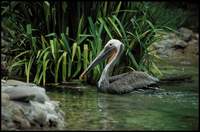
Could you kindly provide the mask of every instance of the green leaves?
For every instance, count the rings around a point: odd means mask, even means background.
[[[61,33],[62,40],[63,44],[66,48],[65,51],[66,49],[69,54],[70,56],[71,54],[71,50],[67,39],[64,33]]]
[[[91,61],[97,56],[108,40],[115,38],[121,40],[125,46],[124,52],[125,57],[121,63],[126,63],[122,65],[127,65],[138,70],[147,71],[153,74],[161,74],[158,68],[157,69],[155,61],[156,55],[152,53],[150,48],[152,44],[160,38],[156,34],[161,31],[149,17],[148,8],[144,8],[141,4],[129,2],[125,3],[120,1],[115,3],[107,1],[100,3],[92,3],[92,8],[89,8],[90,6],[79,3],[77,5],[77,20],[72,23],[69,19],[76,20],[68,16],[70,13],[68,9],[70,5],[70,3],[62,1],[57,3],[45,1],[39,4],[41,8],[37,8],[39,13],[44,15],[44,20],[42,19],[36,24],[31,21],[27,24],[20,29],[20,30],[25,32],[20,35],[20,41],[16,44],[20,46],[16,49],[16,56],[12,67],[15,67],[21,69],[25,69],[25,74],[28,82],[33,78],[35,83],[44,85],[52,80],[56,83],[78,78],[81,73],[85,70]],[[105,61],[93,69],[90,73],[94,79],[98,79],[105,65]],[[29,11],[33,16],[35,11]],[[12,19],[7,20],[12,23]],[[10,33],[13,30],[8,29]],[[14,26],[15,28],[19,28],[18,26]],[[15,32],[11,34],[14,36]],[[41,32],[40,29],[44,29]]]
[[[121,23],[119,19],[114,15],[113,17],[115,21],[116,19],[116,21],[120,28],[122,33],[123,33],[123,37],[125,37],[125,41],[128,45],[128,38],[127,38],[125,30]]]
[[[109,36],[111,40],[112,38],[113,40],[113,38],[109,29],[107,26],[106,22],[102,19],[104,18],[99,18],[99,21],[103,24],[104,28]]]
[[[114,20],[112,20],[109,16],[108,19],[114,28],[116,33],[119,34],[119,37],[122,38],[122,35],[117,26],[114,22]]]

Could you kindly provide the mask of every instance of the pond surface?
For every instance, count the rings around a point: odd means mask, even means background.
[[[194,77],[192,82],[188,82],[161,84],[160,86],[163,90],[156,91],[136,92],[131,93],[122,95],[114,95],[101,93],[97,92],[96,87],[84,85],[85,88],[77,91],[67,90],[60,91],[55,90],[52,92],[48,92],[48,94],[51,98],[51,99],[60,101],[61,107],[66,114],[65,116],[66,122],[66,129],[69,130],[197,130],[198,128],[199,116],[198,112],[199,110],[198,106],[199,102],[198,85],[198,71],[194,71]]]

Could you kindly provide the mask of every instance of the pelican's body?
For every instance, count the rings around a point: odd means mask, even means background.
[[[130,72],[122,74],[115,76],[110,77],[109,81],[109,85],[105,85],[104,87],[103,83],[98,89],[103,92],[110,93],[122,94],[132,92],[134,90],[135,90],[143,88],[147,88],[152,85],[159,81],[158,80],[158,79],[147,74],[147,73],[139,71],[134,71]]]
[[[114,66],[119,59],[123,51],[124,47],[124,46],[119,40],[113,39],[106,44],[104,48],[101,52],[95,59],[82,74],[81,77],[81,78],[88,72],[96,65],[97,65],[99,61],[100,61],[106,57],[110,57],[109,58],[108,64],[105,67],[98,82],[98,90],[102,92],[110,93],[121,94],[127,93],[137,89],[143,88],[145,87],[146,88],[149,86],[158,82],[158,79],[144,72],[138,71],[134,71],[126,73],[121,74],[116,76],[110,77],[109,74],[113,69]]]

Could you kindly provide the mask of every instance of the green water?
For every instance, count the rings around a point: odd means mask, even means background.
[[[199,101],[197,72],[195,72],[194,77],[192,82],[173,83],[163,84],[162,83],[160,87],[165,90],[162,90],[154,92],[153,91],[141,92],[140,93],[136,92],[123,95],[115,95],[100,93],[96,91],[96,87],[92,86],[87,86],[85,85],[83,89],[79,90],[68,90],[48,92],[48,94],[51,98],[51,99],[60,101],[61,107],[66,114],[65,116],[66,122],[66,129],[69,130],[197,130],[198,128],[199,117],[198,112],[199,108],[198,107]]]

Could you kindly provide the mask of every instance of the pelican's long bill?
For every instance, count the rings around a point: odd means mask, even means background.
[[[80,79],[81,79],[92,69],[99,63],[107,57],[112,54],[112,51],[116,48],[113,46],[111,47],[107,47],[102,50],[99,54],[91,63],[87,68],[88,69],[84,69],[86,70],[81,74]]]

